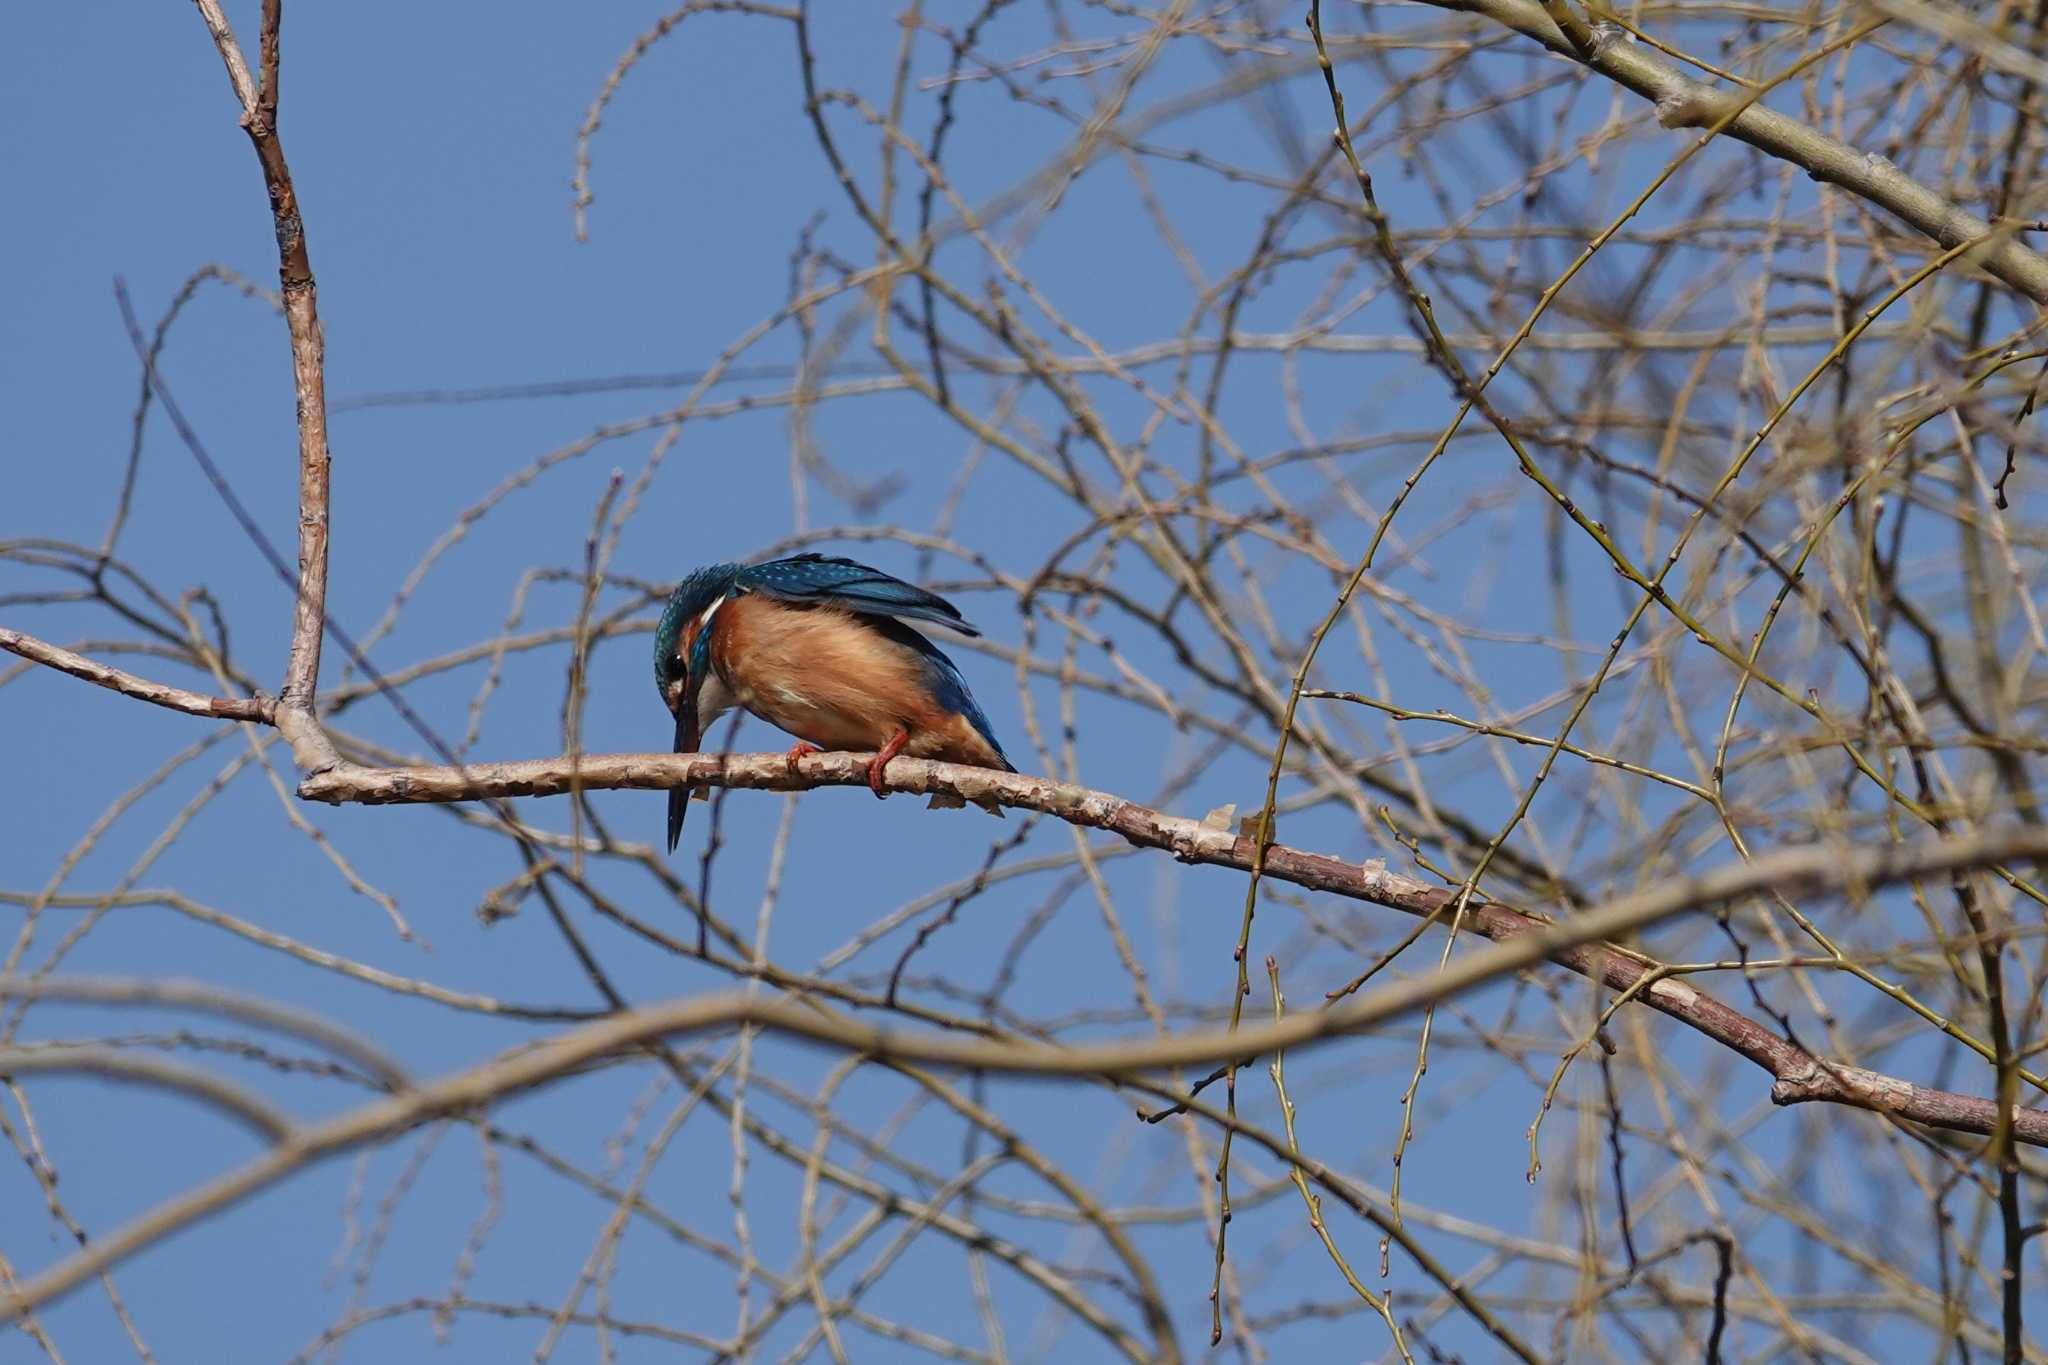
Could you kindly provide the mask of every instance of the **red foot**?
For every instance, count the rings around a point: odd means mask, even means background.
[[[785,758],[789,774],[795,778],[798,774],[798,763],[800,758],[808,754],[823,752],[820,747],[805,741],[799,741],[787,751]]]
[[[909,731],[900,727],[868,765],[868,784],[878,799],[885,799],[887,794],[882,788],[883,772],[888,762],[899,755],[909,740]]]

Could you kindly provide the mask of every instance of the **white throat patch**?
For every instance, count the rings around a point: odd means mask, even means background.
[[[698,722],[701,728],[708,729],[712,721],[734,706],[734,698],[714,668],[707,668],[705,677],[692,680],[697,689]],[[696,621],[695,638],[702,638],[704,632],[710,629],[712,620],[719,610],[730,598],[722,595],[702,612]]]

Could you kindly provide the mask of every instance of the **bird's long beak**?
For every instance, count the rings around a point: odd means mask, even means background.
[[[675,709],[676,724],[674,740],[674,753],[689,753],[696,752],[701,742],[694,691],[686,685],[683,696]],[[668,850],[672,855],[678,843],[690,795],[690,789],[682,784],[668,790],[667,829]]]

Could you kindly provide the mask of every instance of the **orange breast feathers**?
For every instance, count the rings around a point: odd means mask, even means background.
[[[711,663],[739,705],[782,730],[827,750],[877,750],[903,729],[912,737],[904,752],[971,762],[978,760],[959,750],[959,731],[972,728],[936,704],[926,684],[922,657],[844,610],[829,606],[795,607],[749,592],[724,603],[712,621]]]

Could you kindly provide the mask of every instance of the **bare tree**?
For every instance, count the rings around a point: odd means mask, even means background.
[[[341,1310],[308,1315],[302,1360],[426,1324],[521,1323],[540,1357],[1061,1356],[1558,1360],[2048,1358],[2026,1333],[2048,1132],[2041,814],[2044,525],[2026,515],[2044,373],[2047,5],[1870,0],[1794,9],[1495,0],[1413,4],[906,8],[892,70],[839,69],[807,5],[692,0],[652,24],[597,90],[575,140],[576,231],[602,231],[600,132],[614,97],[671,35],[785,44],[825,217],[794,242],[786,296],[696,373],[615,381],[682,395],[505,471],[424,550],[381,617],[359,633],[329,608],[330,450],[316,255],[280,127],[281,0],[264,0],[253,63],[217,0],[197,0],[274,215],[279,289],[204,266],[149,329],[121,294],[142,393],[104,540],[11,539],[0,688],[55,671],[193,719],[158,722],[185,747],[141,777],[82,771],[106,811],[54,864],[10,856],[0,1127],[68,1253],[20,1225],[0,1234],[0,1300],[24,1341],[62,1360],[53,1302],[93,1294],[147,1360],[150,1324],[122,1298],[128,1258],[332,1156],[356,1153]],[[807,961],[775,947],[801,792],[861,783],[865,755],[682,754],[590,752],[592,696],[636,698],[658,727],[641,651],[668,582],[629,573],[686,430],[768,414],[788,447],[791,548],[850,545],[1006,618],[970,650],[1014,677],[1020,775],[897,758],[886,785],[1008,807],[1009,823],[893,809],[892,835],[928,890],[898,900],[845,878],[836,948]],[[171,1091],[256,1134],[257,1154],[112,1227],[87,1227],[36,1122],[46,1077],[70,1074]],[[297,414],[297,558],[241,494],[286,472],[219,457],[178,406],[173,323],[213,283],[275,308],[286,322]],[[137,467],[157,412],[291,592],[285,667],[234,650],[228,621],[284,602],[261,585],[174,593],[121,557]],[[557,517],[577,556],[491,564],[512,604],[498,633],[421,645],[393,632],[459,543],[497,510],[631,441],[639,466]],[[150,876],[166,848],[208,840],[212,859],[289,831],[334,889],[382,907],[402,970],[286,932],[261,901],[225,908]],[[1081,182],[1125,190],[1184,307],[1101,335],[1088,285],[1034,259],[1037,240],[1100,220]],[[83,943],[143,906],[278,959],[280,988],[74,971]],[[378,1299],[372,1272],[438,1144],[462,1138],[481,1201],[441,1283]],[[542,1301],[490,1253],[533,1190],[586,1199],[577,1271]],[[403,910],[362,847],[380,836],[444,843],[476,893],[478,923]],[[465,954],[513,922],[554,942],[547,998],[476,990]],[[470,1063],[426,1077],[393,997],[464,1020]],[[187,797],[120,877],[81,889],[79,868],[168,792]],[[695,854],[665,858],[649,789],[707,792]],[[867,455],[837,433],[874,403],[911,411],[912,449]],[[256,824],[199,821],[222,795],[261,781],[276,797]],[[565,386],[359,397],[357,406],[562,395]],[[994,553],[959,528],[992,506],[1032,524]],[[1186,121],[1255,128],[1263,158],[1218,153]],[[342,980],[345,1011],[285,1004],[310,975]],[[904,474],[945,489],[931,516],[902,514]],[[434,807],[340,822],[319,804]],[[1081,960],[1120,996],[1076,999]],[[1054,132],[1056,157],[989,160]]]

